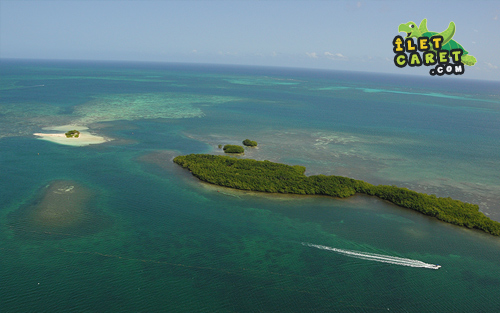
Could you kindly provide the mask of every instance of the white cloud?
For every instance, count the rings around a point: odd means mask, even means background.
[[[493,69],[497,69],[499,67],[493,64],[488,62],[484,62],[489,68]]]
[[[360,8],[362,4],[360,4],[362,3],[358,1],[356,5],[358,9],[359,8]]]
[[[239,54],[236,52],[228,52],[218,51],[218,53],[216,54],[220,55],[231,56],[235,56]]]
[[[348,58],[340,53],[334,53],[336,54],[329,52],[324,52],[324,55],[328,58],[334,60],[345,60]]]
[[[195,49],[191,51],[193,52],[191,53],[195,53],[199,52]]]
[[[318,58],[318,56],[316,52],[306,52],[307,56],[311,57],[312,58]]]
[[[498,20],[498,15],[497,15],[492,19],[494,20]]]
[[[275,52],[274,50],[272,54],[270,54],[274,57],[277,56],[276,50]]]

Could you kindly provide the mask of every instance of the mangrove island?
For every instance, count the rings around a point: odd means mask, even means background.
[[[257,146],[257,142],[255,141],[253,141],[249,139],[245,139],[242,143],[243,143],[243,145],[250,147],[255,147]]]
[[[203,154],[192,154],[183,156],[177,156],[172,160],[177,164],[190,170],[194,176],[203,181],[221,186],[244,190],[248,190],[275,193],[314,195],[326,195],[341,198],[349,197],[357,193],[365,194],[383,199],[402,207],[414,210],[448,223],[473,229],[478,229],[493,235],[500,236],[500,223],[492,220],[479,211],[478,205],[467,203],[449,198],[438,197],[395,186],[381,185],[376,186],[363,181],[335,175],[328,176],[322,175],[305,176],[305,166],[294,166],[266,161],[259,161],[251,159],[239,159],[235,157]]]
[[[223,148],[224,152],[227,153],[231,153],[235,154],[244,153],[244,148],[242,146],[236,145],[225,145]]]

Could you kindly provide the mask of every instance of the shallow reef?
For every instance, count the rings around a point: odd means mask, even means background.
[[[16,211],[9,215],[10,220],[9,225],[16,235],[23,237],[41,237],[50,236],[56,238],[71,236],[82,236],[88,234],[94,233],[110,225],[112,220],[107,216],[101,213],[96,207],[96,200],[97,196],[96,191],[76,181],[70,180],[54,180],[41,188],[34,197],[24,204]]]

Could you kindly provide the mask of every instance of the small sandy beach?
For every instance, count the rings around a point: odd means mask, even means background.
[[[46,127],[42,129],[44,130],[51,131],[46,133],[34,133],[34,135],[39,137],[41,137],[37,139],[53,142],[59,144],[74,146],[85,146],[93,144],[100,144],[111,140],[111,139],[100,136],[95,135],[88,132],[88,127],[76,125],[63,125],[65,126],[50,127]],[[81,133],[78,138],[67,138],[64,133],[70,130],[77,130]]]

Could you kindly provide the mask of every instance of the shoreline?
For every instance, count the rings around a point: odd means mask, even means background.
[[[188,170],[199,180],[216,185],[237,189],[276,193],[307,195],[324,195],[339,198],[346,198],[358,194],[364,194],[388,201],[400,207],[407,208],[448,223],[467,228],[480,230],[495,236],[500,236],[500,223],[490,219],[480,211],[478,206],[449,198],[442,198],[391,185],[373,185],[362,181],[335,175],[328,176],[322,175],[305,176],[306,167],[300,166],[290,166],[285,164],[266,161],[258,161],[250,159],[240,159],[226,156],[203,154],[191,154],[187,155],[174,157],[173,162]]]
[[[75,125],[65,125],[61,126],[57,126],[45,127],[41,129],[44,130],[53,131],[49,133],[34,133],[33,135],[39,137],[36,139],[48,141],[59,144],[73,146],[84,146],[96,144],[101,144],[112,140],[112,139],[92,134],[88,130],[89,128],[85,126]],[[78,138],[72,137],[66,137],[65,132],[75,129],[81,133]]]

